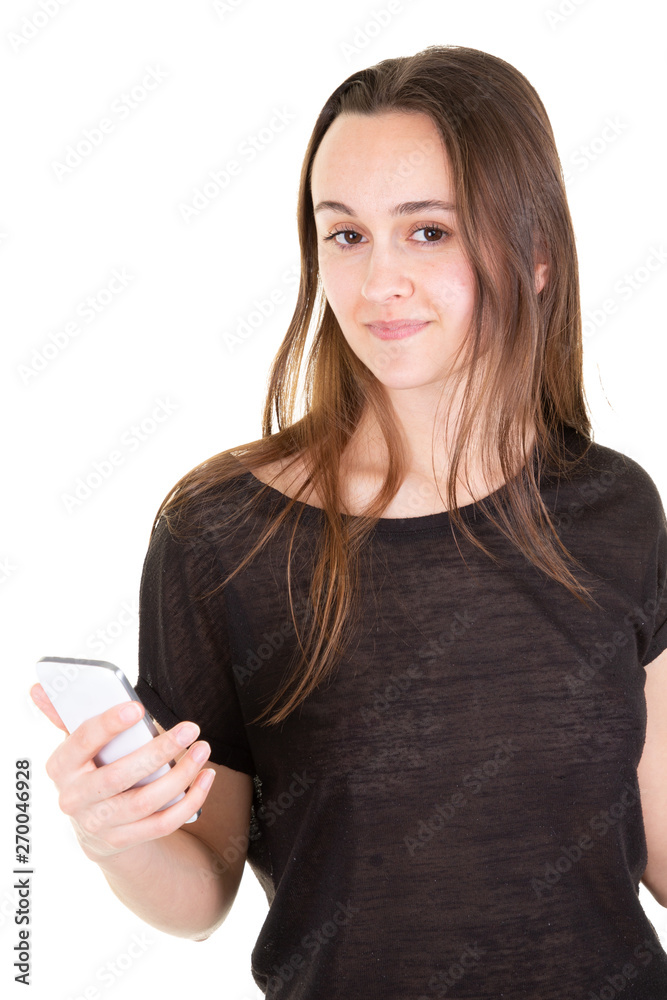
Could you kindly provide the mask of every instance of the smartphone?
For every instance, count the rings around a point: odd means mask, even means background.
[[[85,721],[121,703],[133,701],[141,702],[129,681],[120,668],[109,662],[105,661],[58,657],[43,657],[35,663],[38,680],[70,733]],[[160,734],[147,713],[137,723],[117,735],[101,749],[93,759],[98,766],[112,762],[145,745]],[[136,782],[131,787],[144,785],[166,774],[176,763],[172,760]],[[182,792],[156,810],[162,811],[180,800],[186,794]],[[195,822],[202,812],[200,808],[186,823]]]

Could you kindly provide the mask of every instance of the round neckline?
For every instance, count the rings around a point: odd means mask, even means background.
[[[452,523],[449,509],[430,514],[411,517],[388,518],[384,517],[377,519],[373,530],[383,532],[411,531],[437,529],[443,527],[449,527]],[[272,498],[272,502],[284,508],[294,499],[256,477],[238,458],[236,460],[243,471],[238,475],[258,491],[263,489],[267,498]],[[502,494],[507,485],[506,483],[478,500],[458,508],[463,520],[468,523],[476,519],[477,511],[482,505]],[[293,500],[294,506],[301,508],[302,515],[313,521],[322,521],[324,509],[300,500]],[[563,440],[568,449],[575,448],[580,439],[578,431],[568,425],[562,425]],[[553,473],[542,469],[542,483],[544,487],[552,481]],[[537,451],[532,456],[533,470],[537,474]],[[340,512],[345,521],[359,516]],[[506,506],[506,500],[501,496],[498,501],[502,507]]]
[[[387,531],[398,531],[428,529],[448,525],[451,519],[449,510],[424,515],[393,518],[380,517],[374,526],[374,530]],[[246,469],[241,476],[251,481],[253,486],[264,489],[282,507],[286,507],[292,498],[259,479],[253,473]],[[312,519],[321,520],[324,513],[323,509],[301,500],[294,500],[294,507],[302,508],[302,514]],[[474,519],[474,508],[483,501],[489,499],[504,488],[502,487],[476,502],[475,501],[458,508],[462,516],[466,520]],[[340,516],[346,520],[351,520],[359,516],[341,512]]]
[[[382,532],[411,531],[427,530],[450,526],[452,522],[449,509],[430,514],[407,517],[390,518],[384,517],[377,519],[373,529]],[[237,459],[243,470],[239,475],[258,491],[263,489],[267,498],[272,498],[272,502],[284,509],[293,499],[257,477]],[[458,508],[460,514],[463,520],[468,523],[475,520],[477,511],[480,505],[493,499],[503,492],[507,484],[504,484],[479,500],[471,502]],[[301,509],[302,516],[306,516],[310,520],[322,520],[324,512],[321,508],[301,500],[294,500],[294,506]],[[341,512],[341,517],[347,521],[360,516]],[[535,468],[537,457],[533,454],[533,464]],[[505,502],[501,496],[499,503],[504,506]]]

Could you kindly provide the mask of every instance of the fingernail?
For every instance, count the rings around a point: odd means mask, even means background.
[[[188,746],[197,736],[199,732],[199,727],[193,723],[184,723],[182,726],[175,730],[174,736],[179,745],[184,746]]]
[[[191,752],[191,756],[196,763],[203,763],[210,753],[210,746],[204,742],[196,745]]]
[[[141,713],[141,707],[137,702],[132,702],[122,708],[120,712],[120,719],[125,722],[127,722],[138,719]]]
[[[216,772],[212,769],[208,769],[200,773],[199,778],[197,784],[204,790],[209,788],[215,776]]]

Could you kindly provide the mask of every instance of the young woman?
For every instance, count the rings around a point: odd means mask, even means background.
[[[142,575],[138,694],[161,728],[152,746],[99,769],[91,761],[97,749],[129,724],[112,710],[81,726],[56,749],[47,766],[86,855],[100,866],[118,897],[147,923],[201,941],[221,924],[233,904],[246,859],[265,890],[270,909],[252,953],[252,976],[266,996],[286,998],[604,998],[623,991],[650,1000],[667,995],[667,956],[638,899],[639,881],[667,906],[667,525],[657,486],[635,461],[593,441],[583,388],[581,322],[575,242],[554,139],[544,106],[528,81],[505,61],[475,49],[437,46],[353,73],[326,101],[306,150],[297,208],[302,260],[298,305],[272,368],[261,439],[218,454],[180,479],[157,513]],[[131,782],[178,755],[170,775],[136,790]],[[295,418],[296,391],[310,331],[303,417]],[[163,812],[158,806],[189,786],[186,798]],[[183,824],[204,803],[198,822]]]

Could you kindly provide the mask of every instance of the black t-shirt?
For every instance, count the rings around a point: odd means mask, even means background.
[[[593,443],[583,466],[567,481],[544,475],[540,490],[566,548],[582,563],[601,608],[588,608],[532,564],[470,503],[462,515],[500,562],[496,564],[451,527],[449,513],[379,520],[360,563],[362,612],[347,653],[333,675],[279,726],[251,724],[281,683],[296,646],[287,595],[287,554],[292,522],[222,591],[205,603],[190,600],[229,574],[288,497],[266,489],[250,523],[224,541],[176,542],[161,518],[149,544],[141,584],[138,694],[162,727],[193,719],[212,748],[211,760],[255,777],[248,861],[266,894],[269,910],[251,955],[253,977],[266,996],[294,1000],[432,1000],[437,997],[482,1000],[588,1000],[618,995],[653,1000],[667,996],[667,956],[637,896],[647,854],[637,774],[646,728],[645,667],[667,647],[667,524],[657,487],[641,465],[613,450]],[[292,565],[294,599],[303,622],[322,510],[303,503]],[[265,486],[241,465],[233,487],[256,497]],[[584,440],[566,428],[566,441],[575,452]],[[224,488],[211,505],[227,503]]]

